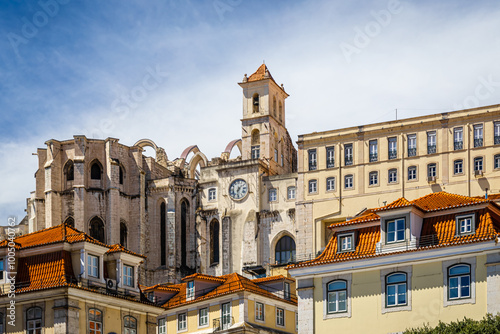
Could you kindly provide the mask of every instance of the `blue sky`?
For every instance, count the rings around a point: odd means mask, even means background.
[[[245,1],[241,0],[177,1],[99,1],[51,0],[33,1],[11,0],[0,3],[0,188],[0,224],[5,224],[10,214],[22,219],[26,199],[35,187],[33,176],[37,168],[37,157],[31,155],[49,139],[65,140],[78,133],[93,138],[115,137],[128,146],[142,138],[150,138],[164,148],[171,159],[178,157],[185,147],[195,144],[210,158],[218,156],[230,140],[240,137],[241,91],[237,84],[246,72],[249,76],[264,60],[278,83],[283,83],[290,96],[286,103],[287,125],[293,140],[300,134],[394,119],[396,107],[400,118],[500,103],[500,3],[496,1],[320,1]]]

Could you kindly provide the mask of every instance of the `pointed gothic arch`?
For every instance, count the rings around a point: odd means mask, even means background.
[[[220,226],[219,222],[215,217],[210,223],[209,231],[210,235],[210,265],[216,264],[219,263],[220,259],[220,240],[219,236],[220,230]]]
[[[94,216],[90,221],[88,230],[90,236],[100,242],[105,243],[106,243],[105,236],[105,232],[104,223],[102,219],[97,216]]]

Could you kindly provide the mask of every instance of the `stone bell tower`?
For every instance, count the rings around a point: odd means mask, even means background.
[[[257,71],[248,77],[245,75],[242,82],[238,84],[243,88],[243,108],[242,131],[242,160],[255,159],[261,159],[267,162],[269,165],[270,174],[282,174],[289,173],[295,170],[296,153],[285,125],[285,99],[289,96],[285,91],[283,85],[279,86],[273,78],[266,65],[262,64]]]

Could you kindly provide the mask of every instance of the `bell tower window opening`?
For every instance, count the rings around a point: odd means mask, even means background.
[[[121,223],[120,221],[120,245],[121,245],[126,248],[127,248],[128,231],[127,228],[126,224],[122,221]]]
[[[119,184],[123,185],[124,181],[124,171],[122,166],[119,166]]]
[[[251,140],[251,157],[252,159],[256,159],[260,158],[260,134],[259,130],[256,129],[252,131]]]
[[[258,113],[259,111],[259,96],[256,92],[253,96],[252,101],[253,109],[253,113]]]
[[[95,217],[90,221],[89,228],[89,232],[90,236],[100,242],[105,243],[104,224],[100,218],[96,217]]]
[[[91,167],[91,179],[96,180],[100,180],[101,178],[102,169],[101,168],[99,163],[98,162],[94,162]]]
[[[74,181],[74,166],[73,161],[69,160],[66,164],[65,168],[64,168],[67,182],[68,181]]]
[[[219,263],[219,246],[220,248],[219,241],[219,222],[215,219],[213,219],[210,224],[210,265]]]

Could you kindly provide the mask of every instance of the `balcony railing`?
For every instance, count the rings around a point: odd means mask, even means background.
[[[408,148],[408,157],[411,157],[416,156],[416,148],[414,147],[412,148]]]
[[[494,143],[495,145],[500,144],[500,136],[495,135],[494,138]]]
[[[483,139],[481,138],[477,138],[475,139],[474,140],[474,147],[482,147],[483,145]]]
[[[390,150],[388,156],[389,154],[389,159],[396,159],[397,157],[397,150]]]
[[[432,154],[436,153],[436,145],[428,145],[427,150],[428,154]]]
[[[463,149],[463,141],[455,141],[454,144],[454,150],[459,150]]]
[[[370,162],[374,162],[378,161],[378,154],[376,153],[372,154],[369,155],[369,160]]]
[[[346,166],[353,165],[353,161],[352,157],[346,157],[345,160],[345,164]]]
[[[234,318],[231,316],[223,316],[223,317],[215,319],[213,319],[213,332],[224,330],[228,329],[228,328],[234,324]]]
[[[317,164],[315,163],[309,163],[309,170],[312,171],[317,169]]]
[[[330,159],[328,160],[327,161],[327,168],[333,168],[335,167],[335,163],[334,159]]]

